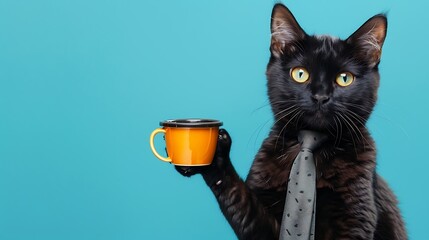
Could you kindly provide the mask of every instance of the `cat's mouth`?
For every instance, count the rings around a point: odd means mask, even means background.
[[[307,128],[310,128],[316,130],[323,130],[328,128],[332,126],[333,118],[334,118],[332,113],[331,115],[326,109],[318,109],[314,111],[309,111],[304,114],[302,119],[304,122]]]

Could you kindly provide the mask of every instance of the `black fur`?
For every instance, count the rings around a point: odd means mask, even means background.
[[[317,194],[316,239],[402,240],[407,239],[404,224],[399,212],[396,199],[384,180],[376,172],[376,152],[375,145],[365,125],[375,105],[379,80],[378,67],[382,46],[386,35],[387,21],[385,15],[377,15],[370,19],[347,39],[342,40],[328,36],[310,36],[305,33],[285,6],[276,4],[272,14],[272,25],[271,56],[267,69],[268,93],[275,120],[269,135],[264,141],[255,159],[245,182],[241,180],[231,163],[229,156],[231,139],[225,130],[221,130],[216,153],[213,164],[207,167],[176,167],[179,172],[187,177],[200,172],[204,179],[213,192],[223,213],[239,239],[278,239],[287,187],[287,181],[291,165],[300,148],[297,138],[297,132],[302,129],[311,129],[326,133],[330,138],[320,149],[314,152],[317,169]],[[311,75],[306,83],[298,83],[291,78],[290,71],[295,67],[305,67]],[[355,76],[355,80],[350,86],[342,87],[335,83],[336,76],[342,72],[350,72]]]

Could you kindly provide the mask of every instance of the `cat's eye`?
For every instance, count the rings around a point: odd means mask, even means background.
[[[346,87],[350,85],[354,81],[355,77],[352,73],[348,72],[344,72],[337,75],[336,79],[336,83],[341,86],[344,87]]]
[[[309,74],[307,70],[305,68],[301,67],[296,67],[292,69],[291,68],[290,74],[293,80],[299,83],[303,83],[307,81],[309,78]]]

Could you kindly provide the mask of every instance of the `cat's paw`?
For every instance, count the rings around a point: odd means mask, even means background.
[[[219,132],[216,150],[214,158],[212,164],[207,168],[203,169],[202,175],[209,187],[210,186],[217,186],[221,180],[233,170],[229,155],[231,147],[232,141],[230,136],[228,132],[224,129],[220,129]]]
[[[204,167],[196,166],[195,167],[189,166],[175,166],[176,171],[178,171],[181,175],[186,177],[190,177],[196,174],[202,173],[202,172],[204,169]]]
[[[223,171],[225,168],[230,162],[230,158],[229,156],[232,143],[232,140],[228,132],[224,129],[220,129],[219,131],[218,138],[215,155],[212,163],[210,166],[212,167],[207,170],[210,172]]]
[[[229,155],[232,143],[232,140],[228,132],[224,129],[219,129],[218,139],[217,144],[216,152],[216,156],[227,157],[229,157]]]

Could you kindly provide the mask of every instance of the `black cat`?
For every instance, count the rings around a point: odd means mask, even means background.
[[[397,200],[385,182],[376,172],[376,151],[374,142],[365,125],[375,105],[379,83],[378,67],[380,59],[382,46],[386,36],[387,20],[384,15],[376,15],[370,19],[348,38],[343,40],[329,36],[309,36],[304,32],[288,9],[284,5],[278,4],[273,7],[271,26],[271,56],[267,67],[268,93],[275,120],[269,135],[264,141],[255,159],[245,182],[241,180],[231,163],[229,155],[232,140],[224,129],[220,131],[216,155],[212,164],[207,167],[177,167],[178,171],[187,177],[200,172],[217,199],[220,207],[239,239],[278,239],[287,188],[287,182],[292,163],[300,148],[297,138],[298,130],[309,129],[325,133],[330,138],[314,154],[317,170],[317,190],[316,239],[402,240],[407,239],[405,227],[397,206]]]

